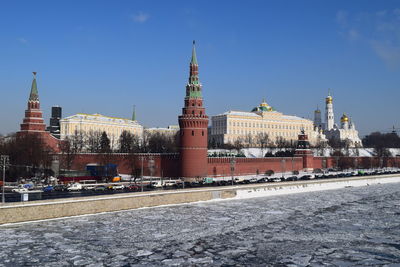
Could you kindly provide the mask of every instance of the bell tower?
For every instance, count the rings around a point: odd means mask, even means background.
[[[193,40],[192,55],[190,65],[189,79],[186,88],[186,94],[184,100],[184,106],[182,110],[182,115],[179,116],[180,136],[180,149],[181,171],[181,176],[186,180],[192,180],[204,177],[207,175],[207,139],[208,117],[205,113],[205,108],[203,107],[202,86],[199,81],[198,70],[198,65],[195,47],[195,43]]]

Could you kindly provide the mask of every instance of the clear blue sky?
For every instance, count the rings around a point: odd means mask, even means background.
[[[24,114],[32,77],[31,72],[37,70],[40,99],[47,124],[51,105],[63,106],[64,116],[82,112],[130,118],[135,103],[137,111],[137,118],[143,125],[151,127],[177,124],[177,117],[181,110],[187,80],[192,40],[196,40],[200,74],[208,116],[215,115],[230,110],[250,110],[265,97],[268,103],[283,113],[311,118],[316,105],[323,109],[328,88],[332,88],[336,121],[344,111],[350,115],[363,135],[375,130],[387,131],[394,125],[400,128],[400,1],[168,1],[2,1],[0,11],[0,133],[4,134],[18,130]]]

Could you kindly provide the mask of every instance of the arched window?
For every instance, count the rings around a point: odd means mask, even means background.
[[[194,109],[192,112],[192,115],[196,114],[195,113]]]
[[[192,136],[194,136],[194,130],[192,130]]]
[[[202,131],[202,136],[204,136],[204,131]]]

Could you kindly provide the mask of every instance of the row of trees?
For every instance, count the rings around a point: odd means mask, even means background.
[[[246,136],[237,138],[234,142],[232,142],[225,144],[218,143],[216,139],[210,138],[207,146],[211,149],[219,148],[228,149],[234,149],[239,150],[243,148],[249,148],[258,147],[262,149],[267,148],[295,148],[297,144],[297,141],[291,141],[287,140],[282,137],[278,137],[273,141],[267,133],[258,133],[257,135],[247,134]]]
[[[7,171],[7,176],[16,178],[19,177],[31,177],[36,175],[41,176],[48,176],[53,174],[50,170],[53,158],[52,152],[50,148],[46,146],[46,145],[38,135],[26,135],[18,137],[14,134],[7,137],[0,138],[0,155],[9,155],[10,165]]]

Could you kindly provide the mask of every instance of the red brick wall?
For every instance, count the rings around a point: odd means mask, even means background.
[[[287,172],[295,170],[301,170],[303,167],[303,162],[302,158],[298,157],[274,158],[235,158],[236,163],[235,166],[235,175],[241,175],[254,174],[258,173],[263,174],[268,170],[272,170],[275,172],[281,172],[283,169]],[[208,158],[208,175],[213,176],[219,176],[223,175],[227,176],[231,175],[230,164],[231,158]],[[282,160],[285,160],[285,162],[282,166]]]
[[[129,154],[112,154],[108,162],[117,164],[119,173],[130,174],[132,170],[131,164],[140,176],[142,163],[141,158],[143,156],[143,169],[145,177],[150,175],[149,164],[149,160],[153,158],[155,165],[153,176],[174,177],[180,177],[180,163],[179,154],[135,154],[133,160],[129,158]],[[263,174],[268,170],[272,170],[275,172],[281,172],[283,168],[285,172],[303,169],[303,158],[299,157],[293,157],[279,158],[272,157],[270,158],[235,158],[235,175],[241,175],[254,174],[258,173]],[[230,166],[230,162],[231,158],[216,158],[208,157],[207,171],[209,176],[227,176],[231,175]],[[72,168],[76,170],[84,170],[87,164],[92,163],[101,163],[102,159],[100,154],[79,154],[74,160]],[[367,157],[359,157],[355,159],[354,157],[344,157],[341,159],[352,164],[356,163],[358,167],[376,167],[380,166],[380,159]],[[323,163],[325,160],[327,168],[336,167],[336,158],[332,157],[315,157],[312,159],[314,169],[324,168]],[[400,157],[395,158],[389,158],[382,160],[382,166],[395,167],[400,167]],[[286,160],[282,167],[282,159]]]

